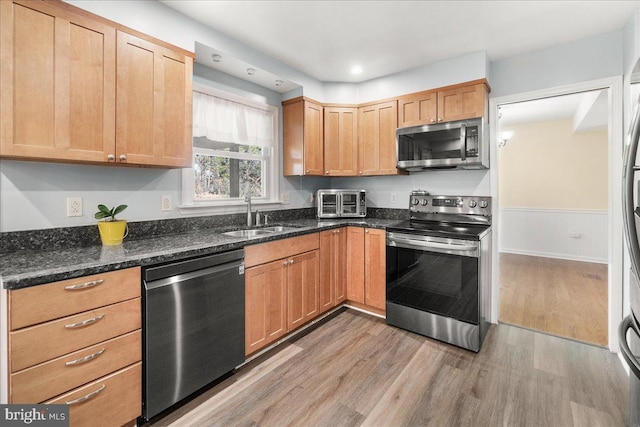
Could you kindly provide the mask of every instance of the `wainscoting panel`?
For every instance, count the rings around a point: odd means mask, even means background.
[[[499,251],[509,253],[600,263],[607,263],[608,255],[608,212],[596,210],[577,210],[522,208],[500,208]]]

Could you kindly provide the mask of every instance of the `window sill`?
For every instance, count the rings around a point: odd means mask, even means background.
[[[209,214],[245,213],[247,209],[247,204],[243,202],[239,203],[235,201],[232,201],[224,203],[226,202],[212,204],[206,202],[200,203],[186,204],[178,205],[177,208],[180,214],[186,215]],[[252,211],[255,211],[257,206],[261,210],[271,210],[280,208],[285,204],[280,201],[258,200],[252,200]]]

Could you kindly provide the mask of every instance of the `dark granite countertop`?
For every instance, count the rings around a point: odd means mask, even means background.
[[[231,228],[210,229],[148,238],[128,239],[121,245],[112,247],[97,245],[87,247],[51,250],[47,251],[22,251],[1,255],[0,260],[0,279],[5,289],[17,289],[62,280],[136,266],[145,266],[236,249],[253,244],[276,240],[349,225],[384,229],[400,222],[396,219],[365,218],[367,219],[324,220],[310,219],[292,220],[269,225],[288,225],[298,227],[293,230],[248,238],[229,237],[221,234]]]

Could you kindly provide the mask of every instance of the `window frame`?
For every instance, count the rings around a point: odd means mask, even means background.
[[[272,117],[273,143],[271,147],[265,147],[270,153],[265,163],[266,171],[262,173],[266,184],[264,189],[265,197],[252,197],[252,205],[270,205],[281,204],[279,189],[280,163],[279,158],[279,108],[271,105],[194,82],[193,91],[201,92],[213,96],[270,112]],[[189,168],[183,168],[181,175],[181,204],[177,209],[190,213],[196,213],[217,212],[221,213],[230,212],[239,212],[244,210],[246,206],[244,200],[239,198],[215,200],[195,200],[195,172],[193,166]],[[191,164],[194,164],[196,154],[212,155],[216,150],[193,147],[193,136],[192,139],[192,147]],[[236,153],[232,158],[246,158],[242,153]],[[218,152],[213,155],[221,154]]]

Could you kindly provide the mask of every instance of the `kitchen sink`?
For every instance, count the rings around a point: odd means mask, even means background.
[[[267,235],[272,233],[275,231],[270,231],[263,229],[253,229],[249,230],[238,230],[221,233],[224,235],[232,237],[254,237],[262,235]]]
[[[285,226],[273,226],[269,227],[266,227],[259,230],[262,230],[272,232],[280,232],[294,230],[298,228],[299,227]]]

